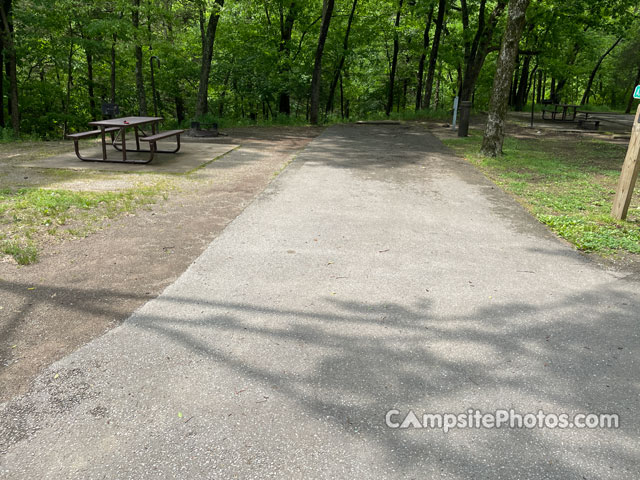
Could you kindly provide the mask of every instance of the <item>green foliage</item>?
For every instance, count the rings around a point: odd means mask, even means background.
[[[115,100],[124,115],[139,114],[135,80],[134,46],[143,47],[143,78],[149,113],[153,111],[150,58],[157,55],[161,64],[154,69],[160,114],[167,119],[167,125],[188,125],[194,116],[202,53],[201,18],[205,20],[212,10],[213,0],[152,0],[141,2],[140,29],[132,28],[132,0],[13,0],[22,132],[49,139],[60,138],[65,132],[87,129],[87,122],[100,115],[100,103],[111,100],[111,52],[115,54]],[[282,41],[281,11],[284,19],[292,2],[280,0],[228,0],[220,13],[208,95],[210,113],[220,124],[303,123],[308,115],[311,78],[323,0],[295,2],[292,40]],[[618,37],[624,38],[597,70],[588,102],[597,109],[625,110],[640,63],[640,24],[633,0],[547,0],[532,3],[522,41],[516,81],[527,57],[532,57],[525,78],[534,70],[544,75],[544,96],[549,97],[552,81],[559,86],[563,102],[579,102],[598,59]],[[337,0],[324,54],[321,104],[323,111],[328,99],[328,91],[342,54],[346,58],[327,119],[374,118],[384,109],[388,89],[392,44],[396,32],[401,46],[395,88],[394,117],[409,118],[414,115],[418,62],[424,51],[423,36],[429,10],[438,4],[433,0],[404,1],[398,32],[393,26],[398,0],[358,0],[347,51],[343,51],[344,36],[353,0]],[[460,7],[449,8],[436,66],[431,110],[450,110],[469,56],[464,41],[471,43],[480,20],[480,0],[468,0],[469,25],[465,28]],[[482,109],[488,105],[505,13],[499,19],[474,91],[475,107]],[[285,92],[291,97],[291,118],[279,113],[279,97]],[[486,0],[485,24],[498,1]],[[434,16],[430,32],[430,47],[435,32]],[[93,88],[93,107],[88,96]],[[5,118],[10,113],[4,103]]]
[[[625,151],[625,146],[592,140],[522,139],[506,138],[503,157],[486,158],[478,154],[481,137],[475,132],[466,139],[449,140],[445,142],[478,166],[492,179],[507,191],[515,195],[539,220],[547,225],[560,236],[572,243],[580,250],[605,254],[620,252],[640,253],[640,191],[635,195],[628,222],[619,222],[609,215]]]

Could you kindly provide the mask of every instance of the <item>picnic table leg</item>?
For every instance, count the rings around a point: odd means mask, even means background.
[[[103,161],[106,160],[107,156],[106,145],[106,140],[105,127],[101,126],[101,131],[102,151],[102,157]]]
[[[126,135],[125,128],[123,127],[121,127],[120,132],[122,144],[123,161],[126,161]]]
[[[140,149],[140,145],[139,136],[138,126],[134,126],[135,134],[136,148],[139,152]]]

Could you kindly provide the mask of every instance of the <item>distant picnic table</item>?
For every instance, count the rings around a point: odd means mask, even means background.
[[[606,113],[607,112],[598,112],[583,110],[578,110],[580,105],[553,103],[552,100],[543,100],[542,119],[560,122],[572,122],[576,123],[578,128],[598,130],[601,119],[593,116]]]
[[[551,120],[554,121],[567,121],[571,122],[575,121],[579,105],[563,104],[551,104],[545,103],[542,112],[542,118],[547,120],[545,114],[550,114]]]
[[[158,133],[158,124],[164,119],[160,117],[140,117],[130,116],[89,122],[89,125],[100,128],[96,130],[66,135],[73,140],[77,157],[82,161],[101,162],[134,163],[145,164],[152,161],[156,153],[177,153],[180,149],[180,136],[185,130],[172,130]],[[79,139],[100,135],[102,154],[101,158],[91,158],[82,156],[79,151]],[[111,136],[112,146],[117,150],[122,152],[122,160],[107,159],[107,143],[106,136],[108,132]],[[177,144],[173,150],[158,150],[156,141],[175,136]],[[127,152],[149,152],[149,158],[145,160],[127,160]],[[136,148],[126,148],[126,128],[133,128]],[[141,129],[146,126],[151,126],[151,135],[147,134]],[[149,143],[149,149],[142,149],[140,141]]]

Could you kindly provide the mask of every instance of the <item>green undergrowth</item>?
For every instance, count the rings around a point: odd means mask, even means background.
[[[505,138],[504,155],[497,158],[487,158],[480,155],[481,132],[473,131],[469,137],[462,139],[448,139],[445,143],[478,167],[490,178],[505,190],[515,196],[538,220],[547,225],[557,234],[585,252],[594,252],[605,255],[621,253],[640,253],[640,189],[636,189],[629,212],[628,221],[616,221],[609,215],[627,146],[592,139],[542,138]]]

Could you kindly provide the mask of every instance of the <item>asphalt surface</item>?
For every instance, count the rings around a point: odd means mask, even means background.
[[[622,273],[604,272],[550,234],[469,165],[449,153],[434,136],[416,127],[382,125],[334,126],[312,142],[251,206],[238,216],[178,280],[119,327],[53,365],[37,381],[31,393],[0,406],[0,477],[10,479],[367,478],[436,479],[640,479],[640,420],[634,416],[640,404],[640,284]],[[512,408],[518,413],[619,413],[620,429],[459,428],[446,432],[433,428],[389,428],[384,419],[389,409],[401,412],[390,419],[399,424],[411,409],[421,421],[424,413],[490,412]]]

